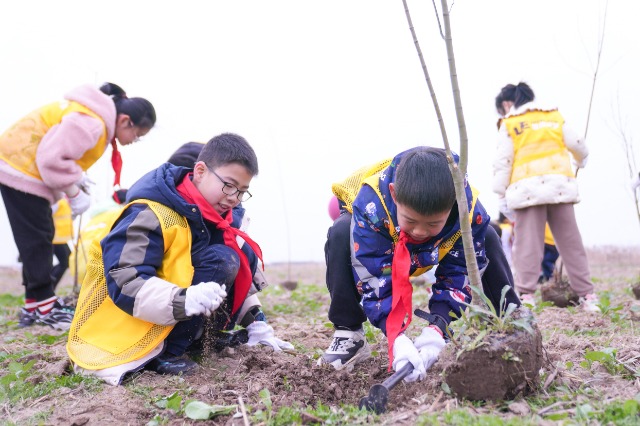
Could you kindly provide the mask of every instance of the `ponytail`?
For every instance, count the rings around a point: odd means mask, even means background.
[[[100,87],[100,91],[106,95],[111,97],[115,105],[117,114],[125,114],[129,116],[133,124],[141,128],[150,129],[155,125],[156,119],[156,114],[153,105],[146,99],[138,97],[132,98],[128,98],[125,91],[119,86],[113,83],[106,82]]]

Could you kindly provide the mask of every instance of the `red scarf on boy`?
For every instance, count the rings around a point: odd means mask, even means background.
[[[389,371],[391,371],[393,359],[393,347],[395,340],[408,326],[411,322],[412,318],[412,296],[413,288],[409,280],[411,261],[410,254],[406,246],[407,243],[413,242],[402,230],[394,251],[392,263],[392,309],[388,316],[386,325],[388,344]],[[407,315],[408,319],[404,322]]]
[[[252,283],[252,274],[247,257],[241,250],[237,242],[236,236],[241,237],[251,248],[261,261],[263,270],[262,253],[260,247],[247,234],[240,230],[231,226],[232,218],[232,210],[229,210],[224,218],[207,202],[195,186],[191,180],[192,173],[189,173],[176,188],[178,192],[186,202],[197,205],[204,219],[216,225],[216,228],[222,231],[225,245],[235,250],[240,259],[240,267],[234,285],[234,300],[232,310],[232,315],[242,306]]]

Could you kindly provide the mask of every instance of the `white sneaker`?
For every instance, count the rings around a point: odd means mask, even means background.
[[[590,293],[581,298],[580,296],[579,303],[583,310],[590,312],[602,312],[599,306],[599,297],[594,293]]]
[[[355,331],[345,330],[336,330],[332,341],[329,347],[318,360],[317,365],[328,364],[332,365],[337,370],[341,370],[346,368],[348,372],[353,369],[354,365],[367,359],[371,356],[371,349],[364,334],[364,329]]]
[[[533,293],[526,293],[524,294],[520,294],[519,298],[522,303],[522,304],[529,305],[529,308],[532,309],[536,307],[536,301]]]

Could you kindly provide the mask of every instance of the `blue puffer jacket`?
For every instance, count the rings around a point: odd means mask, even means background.
[[[115,282],[119,280],[134,284],[138,289],[146,284],[148,280],[154,278],[162,262],[164,250],[162,232],[159,225],[153,229],[146,229],[139,224],[143,220],[141,214],[149,215],[148,205],[144,204],[133,204],[127,208],[113,226],[111,231],[101,242],[105,272],[109,294],[116,305],[126,312],[132,314],[135,304],[135,296],[138,291],[122,291],[123,282]],[[137,199],[147,199],[163,204],[186,218],[190,227],[192,238],[191,255],[193,267],[196,269],[193,280],[194,285],[203,279],[198,274],[198,265],[206,260],[207,252],[205,248],[213,244],[224,244],[223,235],[212,223],[204,220],[198,208],[194,205],[189,204],[177,193],[176,186],[192,169],[166,164],[148,173],[138,180],[128,191],[127,201],[131,202]],[[136,240],[147,241],[144,253],[127,253],[126,242]],[[248,244],[243,244],[242,251],[247,255],[252,273],[256,271],[257,257]],[[239,206],[233,209],[233,227],[240,228],[245,209]],[[137,229],[145,229],[144,235],[131,235]],[[134,256],[139,261],[134,265],[130,264]],[[123,269],[133,269],[127,273],[123,277]]]
[[[353,202],[352,232],[353,244],[358,248],[352,258],[355,280],[363,295],[363,308],[370,322],[386,334],[386,320],[391,310],[393,285],[391,271],[394,252],[394,242],[388,224],[393,223],[397,227],[397,211],[396,206],[389,192],[389,184],[395,181],[396,166],[409,150],[397,155],[386,170],[382,171],[378,180],[378,188],[383,198],[380,198],[372,186],[364,184]],[[463,247],[462,238],[458,238],[454,245],[439,263],[438,258],[440,245],[459,231],[460,225],[457,204],[455,204],[443,229],[437,236],[419,244],[407,244],[412,263],[410,271],[412,275],[421,268],[425,271],[436,265],[436,283],[432,286],[433,294],[429,302],[430,313],[442,316],[449,323],[452,319],[448,312],[453,312],[458,316],[465,307],[462,302],[471,303],[471,296]],[[476,201],[473,212],[472,233],[478,266],[482,270],[487,266],[484,243],[485,233],[490,218],[480,202]],[[466,193],[470,210],[472,205],[472,190],[465,180]],[[457,163],[458,157],[453,155]]]

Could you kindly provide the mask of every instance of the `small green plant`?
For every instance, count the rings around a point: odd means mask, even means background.
[[[636,371],[616,359],[617,349],[613,348],[605,348],[600,351],[587,351],[585,354],[585,361],[580,362],[580,366],[588,370],[591,369],[593,362],[598,362],[603,365],[609,374],[614,375],[620,375],[626,378],[633,380],[638,377],[640,377],[640,372]]]
[[[259,393],[260,400],[265,407],[265,410],[259,409],[255,412],[254,416],[256,420],[269,424],[272,418],[273,413],[272,410],[272,404],[271,395],[268,389],[264,388]]]
[[[159,408],[171,410],[177,415],[182,415],[193,420],[207,420],[216,416],[229,414],[235,411],[238,406],[234,405],[223,406],[221,405],[211,405],[201,401],[195,400],[189,400],[185,402],[183,407],[183,397],[178,394],[178,392],[176,392],[166,397],[161,397],[155,400],[155,405]],[[163,424],[165,418],[157,414],[147,425]]]
[[[613,306],[611,303],[611,295],[609,291],[604,291],[599,294],[599,302],[598,306],[601,310],[602,314],[610,317],[613,322],[620,322],[621,316],[618,312],[622,310],[624,306],[620,305]]]
[[[510,286],[504,286],[501,293],[500,306],[505,307],[501,313],[497,311],[489,299],[476,286],[471,286],[475,296],[480,297],[484,305],[474,304],[464,304],[468,308],[461,313],[460,319],[456,323],[460,327],[455,339],[451,332],[450,335],[451,341],[458,347],[457,358],[465,351],[472,351],[484,345],[488,344],[485,339],[487,335],[493,332],[500,333],[510,332],[516,329],[521,329],[533,334],[533,315],[519,316],[515,315],[517,307],[514,303],[507,306],[505,301],[507,292],[510,290]]]

